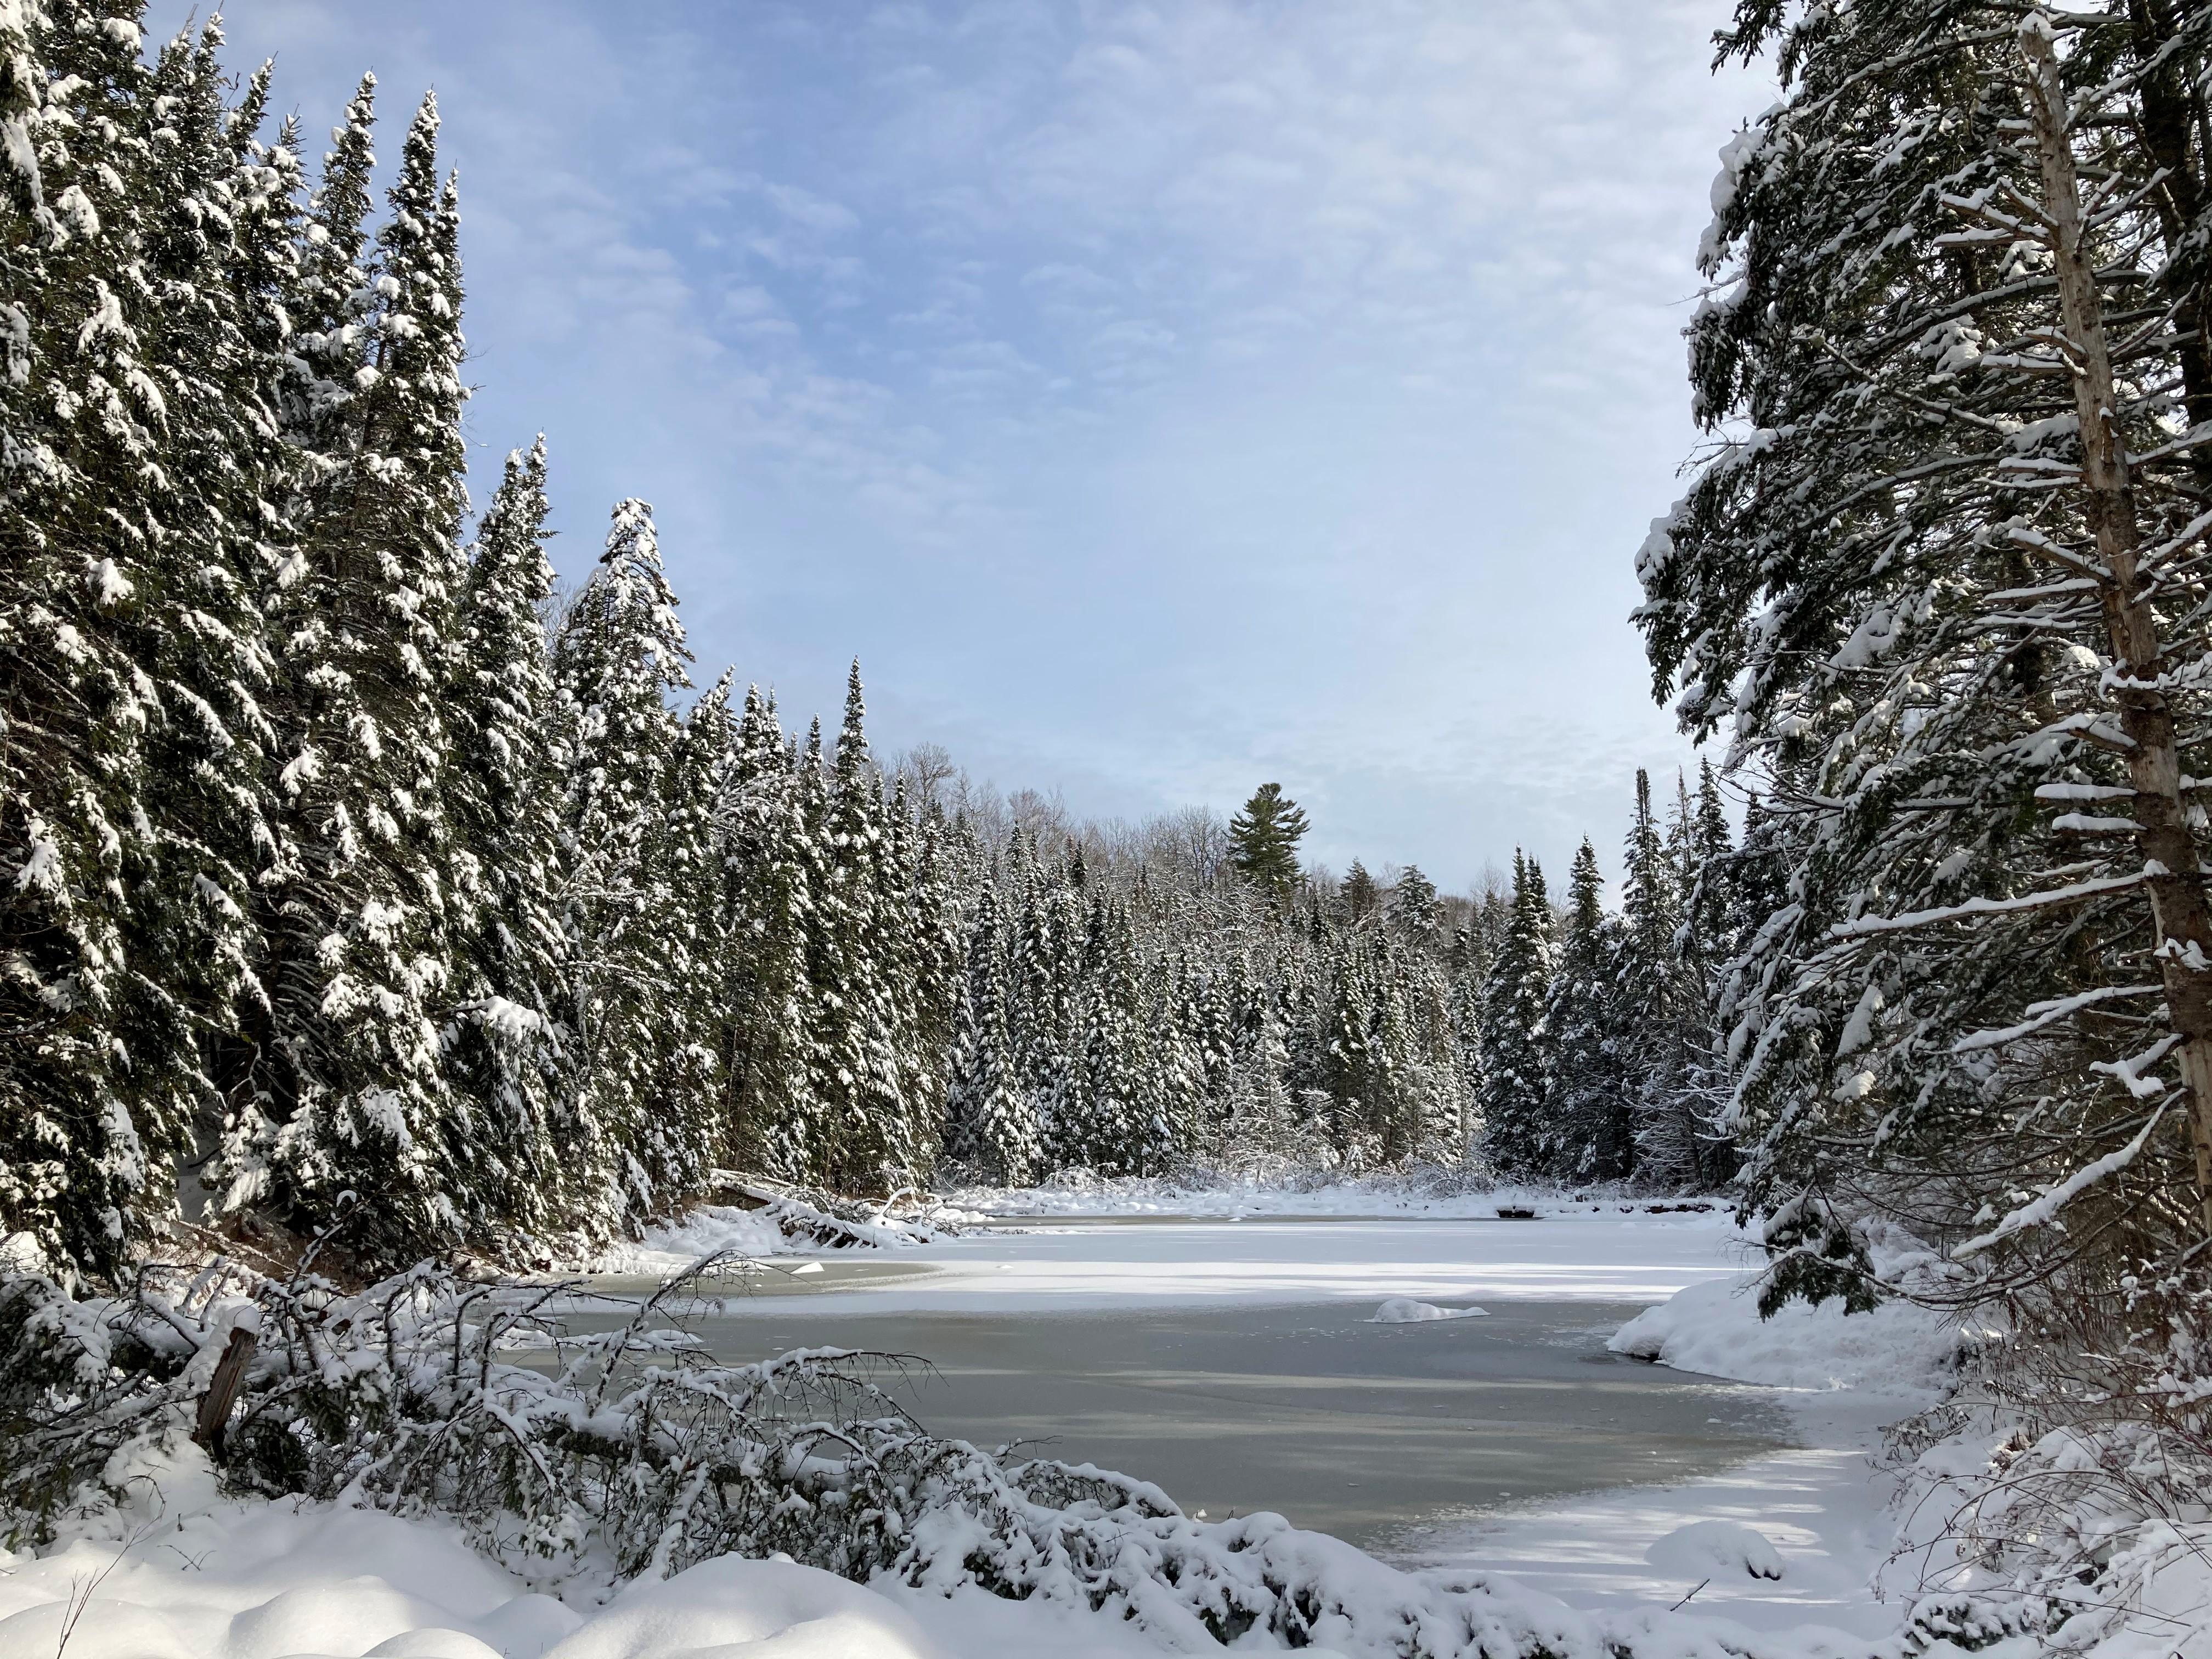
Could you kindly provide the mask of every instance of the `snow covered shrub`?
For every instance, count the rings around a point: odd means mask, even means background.
[[[57,1507],[131,1443],[184,1433],[234,1328],[258,1328],[234,1412],[210,1449],[228,1481],[246,1490],[450,1513],[502,1553],[572,1566],[579,1552],[602,1550],[618,1575],[666,1571],[729,1550],[757,1555],[781,1550],[835,1571],[865,1573],[896,1554],[903,1498],[889,1488],[902,1446],[925,1438],[879,1385],[904,1364],[896,1358],[820,1349],[739,1367],[714,1363],[671,1315],[732,1261],[711,1257],[641,1302],[610,1330],[575,1331],[554,1316],[555,1306],[590,1301],[578,1284],[472,1281],[427,1264],[351,1294],[314,1275],[240,1282],[233,1270],[149,1270],[126,1296],[75,1302],[45,1279],[18,1277],[0,1291],[0,1482],[15,1534],[42,1532]]]
[[[1919,1648],[1946,1641],[1970,1649],[2014,1634],[2031,1636],[2044,1650],[2085,1652],[2138,1619],[2176,1631],[2212,1594],[2212,1370],[2207,1364],[2212,1294],[2200,1284],[2130,1280],[2113,1296],[2021,1297],[2003,1340],[1988,1343],[1967,1384],[1952,1400],[1891,1432],[1914,1496],[1907,1549],[1923,1559],[1923,1589],[1933,1592],[1915,1610],[1907,1634]]]
[[[1932,1526],[1913,1547],[1925,1552],[1929,1571],[1905,1629],[1908,1647],[1923,1651],[1943,1641],[1969,1650],[2014,1634],[2031,1638],[2039,1651],[2082,1652],[2131,1629],[2139,1642],[2145,1621],[2178,1639],[2212,1593],[2212,1522],[2203,1498],[2212,1486],[2212,1466],[2199,1433],[2179,1437],[2146,1424],[2082,1424],[2042,1431],[2023,1425],[1982,1458],[1960,1456],[1968,1441],[1951,1440],[1924,1453],[1911,1472],[1919,1512]]]

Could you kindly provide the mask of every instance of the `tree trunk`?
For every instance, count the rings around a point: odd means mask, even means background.
[[[2130,0],[2127,8],[2136,57],[2146,66],[2138,81],[2138,134],[2146,153],[2166,177],[2149,198],[2169,247],[2179,247],[2198,223],[2204,209],[2204,188],[2193,139],[2206,128],[2203,97],[2177,56],[2160,57],[2181,33],[2171,0]],[[2212,422],[2212,292],[2198,273],[2183,277],[2191,291],[2179,314],[2180,337],[2175,347],[2182,373],[2185,407],[2192,426]],[[2199,448],[2188,458],[2197,491],[2212,500],[2212,452]],[[2203,255],[2191,264],[2201,273]]]
[[[225,1351],[216,1366],[208,1390],[200,1401],[192,1438],[214,1458],[220,1458],[226,1428],[246,1369],[258,1346],[255,1331],[241,1327],[232,1329]]]
[[[2157,619],[2142,595],[2137,520],[2118,419],[2108,341],[2086,233],[2052,33],[2040,15],[2031,15],[2019,32],[2028,69],[2027,97],[2052,234],[2063,327],[2071,347],[2087,518],[2105,571],[2099,586],[2109,648],[2117,674],[2112,693],[2126,738],[2137,848],[2143,858],[2170,1023],[2180,1040],[2179,1057],[2195,1158],[2201,1226],[2212,1237],[2212,924],[2196,838],[2183,800],[2174,712],[2163,680]]]

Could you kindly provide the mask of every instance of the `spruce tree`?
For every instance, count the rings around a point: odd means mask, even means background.
[[[1202,1055],[1179,1015],[1180,988],[1188,981],[1188,957],[1158,952],[1147,962],[1138,962],[1125,937],[1117,933],[1111,971],[1113,1000],[1136,1012],[1125,1028],[1133,1056],[1133,1097],[1116,1113],[1117,1146],[1111,1168],[1117,1173],[1146,1176],[1162,1174],[1180,1149],[1188,1148],[1201,1111],[1205,1083]]]
[[[458,842],[445,799],[462,508],[458,271],[433,244],[428,219],[438,198],[435,104],[427,99],[409,131],[374,275],[351,262],[363,243],[368,137],[366,82],[325,163],[324,187],[310,212],[310,242],[339,251],[307,272],[302,310],[331,327],[312,345],[319,380],[298,436],[311,454],[295,512],[302,542],[277,570],[270,606],[283,642],[272,702],[277,768],[270,814],[276,852],[257,908],[266,1016],[256,1036],[249,1097],[234,1114],[223,1154],[230,1206],[264,1201],[301,1226],[322,1225],[350,1202],[349,1248],[392,1261],[457,1241],[466,1224],[452,1195],[465,1182],[443,1131],[457,1110],[441,1060],[438,1030],[450,1011],[474,899],[474,861]]]
[[[1694,807],[1684,808],[1682,833],[1671,838],[1675,846],[1674,888],[1680,900],[1671,961],[1673,1024],[1669,1042],[1645,1052],[1638,1141],[1654,1179],[1705,1192],[1720,1191],[1738,1167],[1733,1141],[1720,1122],[1733,1085],[1720,994],[1721,977],[1737,951],[1741,926],[1734,884],[1735,855],[1714,770],[1705,763]]]
[[[1356,936],[1346,933],[1334,939],[1327,966],[1327,1000],[1322,1004],[1316,1070],[1312,1083],[1332,1103],[1332,1137],[1340,1154],[1360,1167],[1380,1155],[1379,1117],[1387,1106],[1387,1060],[1376,1050],[1372,1000],[1365,957]]]
[[[1551,1039],[1545,1024],[1546,1006],[1554,969],[1553,922],[1540,866],[1516,850],[1510,921],[1490,969],[1485,990],[1481,1038],[1484,1073],[1478,1105],[1485,1154],[1499,1174],[1516,1179],[1540,1179],[1554,1173],[1548,1150],[1557,1143],[1549,1132],[1546,1101]]]
[[[1380,888],[1361,861],[1354,859],[1343,884],[1342,896],[1346,919],[1355,923],[1374,912],[1380,902]]]
[[[1464,1070],[1455,981],[1437,959],[1425,952],[1410,953],[1402,968],[1399,998],[1405,1012],[1409,1048],[1406,1073],[1410,1109],[1409,1123],[1415,1138],[1410,1156],[1421,1161],[1448,1164],[1463,1164],[1470,1152],[1468,1131],[1473,1103],[1472,1091]]]
[[[1447,997],[1452,1072],[1462,1104],[1461,1121],[1455,1126],[1454,1139],[1458,1151],[1463,1155],[1482,1095],[1485,1073],[1482,1049],[1482,1027],[1488,963],[1470,957],[1449,979]]]
[[[1540,1141],[1542,1166],[1566,1181],[1620,1181],[1631,1175],[1634,1164],[1632,1080],[1622,1037],[1632,1003],[1624,998],[1619,974],[1622,943],[1618,927],[1602,908],[1601,877],[1594,848],[1585,838],[1572,865],[1565,929],[1547,1001],[1545,1027],[1552,1048]]]
[[[944,1143],[948,1156],[1007,1186],[1024,1186],[1036,1176],[1039,1135],[1036,1113],[1017,1076],[1006,1025],[1007,989],[1004,937],[995,889],[988,880],[980,889],[967,943],[967,961],[958,1036],[953,1049]]]
[[[562,1115],[571,1102],[562,1002],[566,969],[562,913],[561,781],[555,744],[559,709],[541,614],[553,592],[553,572],[545,555],[545,449],[542,435],[531,449],[507,456],[502,482],[480,521],[461,609],[465,675],[453,700],[454,786],[451,793],[457,832],[480,869],[483,899],[468,939],[448,1061],[466,1109],[448,1132],[467,1137],[451,1158],[470,1165],[476,1224],[514,1224],[540,1232],[562,1229],[586,1199],[574,1186],[574,1136]]]
[[[1395,1167],[1413,1158],[1425,1139],[1419,1060],[1406,1000],[1401,965],[1395,948],[1387,937],[1373,941],[1367,978],[1370,989],[1365,1048],[1369,1061],[1365,1127],[1380,1162]]]
[[[585,1152],[603,1161],[598,1213],[580,1219],[605,1228],[656,1212],[674,1198],[666,1183],[684,1177],[686,1161],[649,1155],[671,1069],[665,1046],[673,1037],[660,989],[669,947],[680,926],[663,842],[679,730],[667,702],[688,684],[690,653],[663,568],[650,507],[633,498],[617,504],[600,562],[566,614],[555,649],[554,674],[561,706],[566,978],[563,1022],[574,1036],[568,1111]]]
[[[221,1038],[253,994],[245,907],[262,841],[258,794],[267,659],[253,604],[264,523],[281,527],[283,459],[255,422],[273,369],[259,254],[283,246],[283,167],[262,167],[253,93],[238,117],[222,109],[212,59],[217,32],[179,37],[151,74],[138,58],[137,6],[59,1],[9,17],[6,162],[0,167],[0,272],[15,324],[0,346],[0,526],[11,550],[0,563],[0,666],[8,688],[0,763],[0,1225],[27,1233],[64,1277],[115,1273],[171,1206],[177,1164],[219,1109]]]
[[[835,950],[838,903],[831,890],[835,874],[834,854],[830,842],[831,787],[818,716],[810,720],[807,734],[793,757],[793,811],[799,830],[793,845],[803,858],[807,902],[803,918],[804,998],[806,1008],[800,1060],[805,1070],[799,1094],[807,1112],[803,1139],[805,1158],[793,1178],[811,1183],[827,1181],[833,1168],[841,1127],[836,1115],[836,1091],[824,1091],[823,1060],[836,1050],[842,1011],[820,992],[834,969],[823,962],[824,952]]]
[[[909,1121],[916,1135],[915,1163],[922,1170],[933,1165],[937,1152],[937,1132],[945,1120],[949,1058],[957,1039],[965,967],[961,852],[938,805],[927,802],[908,829],[914,840],[902,910],[908,933],[911,1024],[904,1035],[901,1056]]]
[[[1718,780],[1709,760],[1701,763],[1699,786],[1686,842],[1686,856],[1678,871],[1678,886],[1683,896],[1682,952],[1698,972],[1700,983],[1710,983],[1714,969],[1735,953],[1738,927],[1728,882],[1735,849]]]
[[[1409,944],[1424,951],[1436,949],[1442,942],[1443,912],[1435,885],[1415,866],[1408,866],[1402,873],[1389,895],[1389,913],[1391,924]]]
[[[1143,1127],[1149,1093],[1138,1060],[1140,1045],[1134,976],[1116,947],[1109,916],[1103,900],[1093,900],[1083,988],[1079,995],[1073,1052],[1068,1077],[1057,1105],[1064,1119],[1080,1127],[1079,1161],[1103,1175],[1134,1173],[1145,1162]]]
[[[884,1192],[907,1178],[912,1139],[901,1087],[896,1014],[881,935],[890,922],[882,896],[886,844],[884,804],[865,736],[865,703],[857,661],[849,672],[845,710],[823,805],[821,854],[823,876],[811,910],[810,980],[819,1010],[812,1048],[812,1091],[823,1110],[824,1178],[843,1191]]]
[[[1056,884],[1018,833],[1010,848],[1008,877],[1018,896],[1010,951],[1011,1030],[1020,1085],[1034,1103],[1039,1118],[1044,1160],[1050,1169],[1080,1166],[1087,1161],[1091,1130],[1080,1097],[1081,1074],[1073,1058],[1077,942],[1062,932],[1070,917],[1057,901]]]
[[[702,1185],[726,1138],[727,1042],[725,967],[732,944],[733,921],[726,879],[725,805],[736,757],[736,718],[730,708],[732,675],[726,672],[693,705],[682,721],[665,775],[661,823],[652,853],[666,920],[654,992],[658,1072],[652,1093],[656,1104],[638,1156],[663,1191],[679,1195]]]
[[[1699,1067],[1710,1060],[1700,1019],[1705,998],[1686,954],[1684,900],[1696,882],[1694,870],[1685,869],[1686,828],[1680,811],[1671,833],[1655,814],[1648,775],[1638,769],[1631,826],[1623,852],[1626,882],[1615,993],[1622,1014],[1619,1038],[1636,1090],[1635,1115],[1638,1162],[1650,1183],[1672,1188],[1707,1185],[1705,1152],[1714,1104],[1700,1086]]]
[[[807,942],[813,866],[794,761],[786,745],[772,699],[750,687],[738,722],[723,842],[731,894],[731,945],[726,985],[729,1047],[723,1066],[728,1090],[724,1159],[731,1166],[794,1182],[807,1179],[816,1160],[818,1116],[810,1091],[811,1002],[807,976]]]

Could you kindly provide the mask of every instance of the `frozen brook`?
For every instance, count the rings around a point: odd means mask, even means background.
[[[1852,1378],[1796,1378],[1786,1388],[1655,1364],[1609,1351],[1607,1340],[1644,1310],[1695,1285],[1724,1294],[1754,1261],[1750,1243],[1718,1214],[1656,1216],[1607,1207],[1516,1222],[1483,1216],[1060,1216],[995,1225],[896,1256],[766,1265],[744,1276],[700,1331],[718,1357],[752,1360],[803,1343],[899,1352],[926,1361],[901,1398],[932,1431],[1117,1468],[1161,1485],[1194,1514],[1272,1510],[1405,1566],[1498,1571],[1589,1610],[1691,1603],[1757,1629],[1816,1625],[1872,1637],[1894,1627],[1899,1610],[1867,1589],[1894,1528],[1870,1455],[1881,1427],[1913,1403],[1851,1389]],[[1670,1534],[1714,1520],[1749,1529],[1778,1553],[1779,1578],[1713,1566]],[[1392,1298],[1485,1317],[1375,1317]]]

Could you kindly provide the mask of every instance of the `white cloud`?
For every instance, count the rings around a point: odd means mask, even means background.
[[[1522,840],[1559,859],[1583,827],[1609,848],[1636,761],[1670,765],[1680,749],[1645,694],[1627,562],[1688,441],[1679,333],[1715,149],[1769,95],[1750,76],[1710,81],[1707,40],[1729,0],[939,0],[832,15],[804,3],[614,15],[577,0],[391,0],[374,9],[231,0],[237,58],[281,47],[280,87],[323,128],[364,62],[374,61],[393,106],[435,80],[465,185],[476,428],[495,453],[542,424],[553,436],[564,561],[587,555],[614,495],[655,499],[702,653],[786,686],[787,707],[834,702],[843,660],[861,650],[893,744],[929,736],[1015,759],[1094,811],[1133,811],[1198,795],[1231,805],[1259,775],[1304,777],[1331,845],[1461,880]]]

